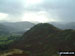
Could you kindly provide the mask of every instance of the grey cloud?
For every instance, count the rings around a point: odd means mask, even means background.
[[[18,14],[23,12],[24,11],[24,7],[23,6],[21,2],[20,4],[20,0],[0,0],[0,12],[2,12],[10,14]]]
[[[52,14],[53,18],[54,16],[56,20],[57,19],[61,21],[67,21],[65,22],[69,21],[67,22],[71,21],[75,21],[75,0],[46,0],[43,6],[43,8],[45,8],[47,12],[49,12],[51,16]]]
[[[21,1],[24,1],[22,0],[0,0],[0,12],[2,12],[7,13],[11,15],[10,17],[14,17],[12,18],[16,17],[19,18],[21,14],[25,12],[26,11],[38,11],[36,12],[42,11],[46,11],[49,15],[51,17],[56,20],[61,21],[69,21],[67,22],[71,21],[75,21],[75,0],[44,0],[44,3],[32,6],[28,7],[24,7],[24,3],[23,5]]]
[[[8,16],[7,20],[17,20],[15,21],[20,20],[22,19],[20,18],[25,9],[24,8],[24,7],[21,1],[23,0],[0,0],[0,13],[5,13],[9,14],[9,18]]]
[[[44,0],[44,3],[42,4],[36,5],[38,6],[34,6],[30,8],[29,9],[29,10],[34,11],[39,11],[43,10],[49,13],[49,15],[55,19],[55,20],[62,21],[67,21],[65,22],[69,21],[67,22],[71,21],[75,21],[75,0]]]

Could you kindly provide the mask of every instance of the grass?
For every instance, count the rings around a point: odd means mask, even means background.
[[[11,50],[0,53],[0,56],[6,56],[16,54],[23,54],[23,50],[17,49],[13,49]]]

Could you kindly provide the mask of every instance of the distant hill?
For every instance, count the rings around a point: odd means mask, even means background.
[[[52,24],[58,28],[63,29],[74,29],[75,31],[75,22],[64,23],[63,21],[63,23],[57,22],[50,22],[50,24]]]
[[[8,28],[10,28],[2,24],[0,24],[0,35],[5,35],[10,33]]]
[[[28,30],[33,26],[36,25],[30,22],[25,22],[27,21],[23,22],[2,22],[0,23],[6,26],[11,27],[9,28],[11,32],[15,32],[20,33],[24,32]]]
[[[64,25],[66,29],[74,29],[75,31],[75,22],[71,22],[69,23],[68,23]]]

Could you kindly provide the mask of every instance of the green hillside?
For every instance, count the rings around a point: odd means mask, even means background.
[[[29,56],[58,56],[58,52],[61,51],[74,51],[75,49],[75,31],[71,29],[63,30],[57,28],[50,24],[46,23],[42,23],[38,24],[31,28],[31,29],[24,33],[22,37],[19,37],[21,38],[17,40],[17,38],[13,43],[9,44],[9,49],[20,49],[24,51],[24,52],[29,54]]]

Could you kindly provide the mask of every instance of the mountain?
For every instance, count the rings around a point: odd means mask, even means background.
[[[0,24],[0,35],[4,35],[9,34],[9,29],[7,28],[10,28],[2,24]]]
[[[75,50],[75,31],[70,29],[64,30],[59,29],[52,25],[47,23],[42,24],[41,22],[40,24],[38,24],[36,25],[26,32],[24,34],[21,38],[10,45],[10,48],[17,49],[21,49],[28,52],[30,55],[31,56],[51,56],[56,55],[54,56],[58,55],[59,50],[60,51],[71,51]]]
[[[50,22],[50,24],[52,24],[58,28],[63,29],[74,29],[75,31],[75,22],[64,23],[63,21],[63,23],[57,22]]]
[[[25,22],[27,21],[23,22],[2,22],[0,23],[6,26],[10,27],[10,31],[13,32],[18,32],[18,33],[27,31],[28,30],[33,26],[36,25],[30,22]]]
[[[40,56],[47,55],[45,56],[50,55],[53,53],[48,54],[50,51],[51,50],[48,51],[48,49],[51,49],[51,46],[53,48],[55,47],[50,45],[52,45],[51,40],[52,38],[53,40],[52,36],[54,36],[60,32],[61,30],[57,28],[52,25],[46,23],[44,24],[41,23],[41,24],[36,25],[33,27],[28,31],[24,34],[20,40],[17,41],[19,42],[14,42],[11,46],[11,48],[24,49],[22,50],[28,51],[32,53],[31,55],[34,56],[42,55]],[[49,52],[47,53],[45,53],[47,51]]]
[[[66,29],[74,29],[75,31],[75,22],[71,22],[69,23],[68,23],[64,25]]]

